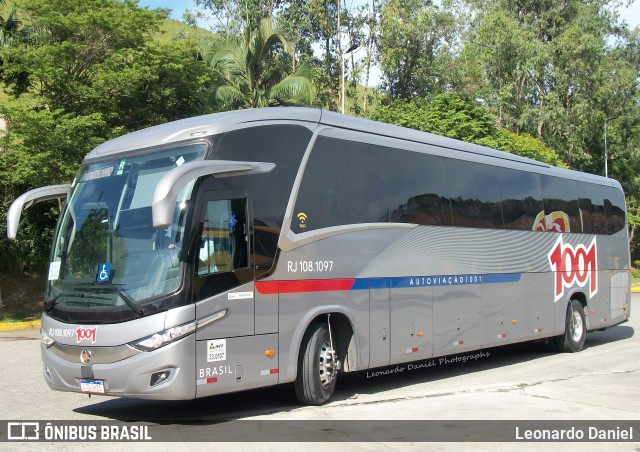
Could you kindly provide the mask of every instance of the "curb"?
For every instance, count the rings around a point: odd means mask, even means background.
[[[0,332],[6,332],[22,330],[29,329],[35,329],[40,328],[41,324],[41,320],[35,320],[31,321],[19,322],[14,322],[0,323]]]

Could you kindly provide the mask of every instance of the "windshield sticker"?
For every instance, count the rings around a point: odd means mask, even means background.
[[[108,282],[110,278],[111,268],[111,263],[104,263],[100,264],[98,272],[96,276],[96,281],[99,282]]]
[[[126,162],[126,160],[122,160],[119,164],[118,166],[118,170],[116,174],[117,175],[122,175],[124,171]]]
[[[50,264],[48,278],[49,281],[56,280],[59,278],[61,263],[60,261],[56,262],[51,262]]]
[[[106,167],[95,170],[91,171],[85,173],[82,178],[82,181],[86,181],[98,179],[111,176],[112,172],[113,174],[114,167]]]
[[[182,165],[183,163],[184,165],[185,160],[183,156],[180,156],[176,161],[176,166],[178,166],[178,167]]]

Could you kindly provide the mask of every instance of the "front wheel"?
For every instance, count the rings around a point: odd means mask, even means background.
[[[584,309],[581,303],[575,299],[570,301],[569,305],[567,309],[565,324],[565,333],[554,338],[555,344],[558,351],[572,353],[582,350],[586,337],[586,325]]]
[[[320,405],[326,403],[331,397],[334,391],[337,378],[337,372],[338,368],[336,356],[330,342],[328,326],[324,323],[314,323],[308,329],[303,339],[299,357],[297,377],[295,381],[296,394],[300,402],[311,405]]]

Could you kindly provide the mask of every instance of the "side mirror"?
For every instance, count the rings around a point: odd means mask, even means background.
[[[152,219],[154,228],[163,228],[171,225],[178,194],[189,182],[202,176],[211,175],[215,177],[230,177],[271,172],[275,167],[275,163],[213,160],[214,161],[198,161],[187,163],[173,169],[164,175],[157,183],[153,194],[152,209]]]
[[[65,198],[67,196],[70,186],[68,183],[61,185],[55,185],[37,188],[29,191],[16,198],[11,205],[8,211],[7,218],[7,238],[10,240],[15,240],[22,211],[35,203],[48,200]]]

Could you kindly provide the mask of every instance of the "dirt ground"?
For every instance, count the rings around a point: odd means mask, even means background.
[[[33,275],[16,277],[5,274],[0,274],[0,320],[7,318],[18,320],[27,320],[39,317],[43,308],[44,300],[44,292],[46,280],[45,275]]]

